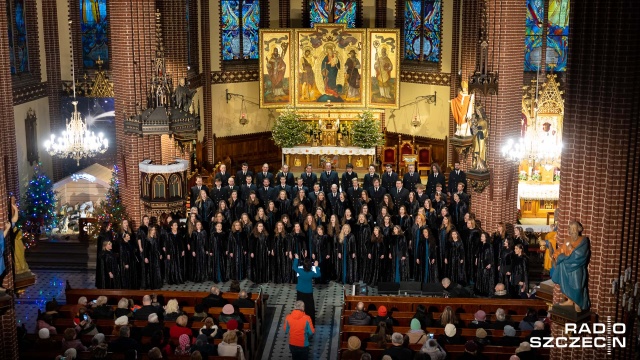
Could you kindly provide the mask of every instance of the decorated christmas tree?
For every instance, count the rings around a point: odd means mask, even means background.
[[[118,229],[124,219],[128,219],[125,206],[122,202],[120,191],[119,170],[115,164],[112,171],[112,175],[109,188],[105,196],[105,200],[101,200],[96,212],[98,222],[98,226],[94,226],[91,233],[97,237],[99,230],[101,224],[106,221],[111,222],[113,229]]]
[[[359,117],[361,118],[352,125],[352,144],[355,146],[365,148],[370,148],[383,145],[385,141],[384,139],[384,135],[381,130],[380,122],[374,119],[373,114],[369,111],[364,111]]]
[[[27,242],[27,246],[34,244],[39,234],[45,232],[49,232],[56,222],[55,210],[56,208],[56,194],[53,188],[53,183],[49,177],[44,173],[40,163],[34,167],[34,172],[32,177],[28,184],[26,191],[21,202],[21,226]]]
[[[307,135],[309,130],[307,124],[301,121],[299,115],[293,107],[289,106],[278,117],[272,129],[272,137],[276,145],[282,148],[287,148],[299,145],[307,141]]]

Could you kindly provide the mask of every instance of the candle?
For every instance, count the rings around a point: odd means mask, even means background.
[[[625,281],[624,279],[624,275],[622,275],[620,276],[620,280],[619,282],[621,287],[622,287]]]
[[[634,297],[630,297],[629,299],[628,308],[629,313],[632,309],[634,304]]]
[[[637,296],[637,292],[640,285],[640,283],[637,282],[634,287],[634,297]]]
[[[614,280],[612,280],[612,283],[611,294],[615,294],[617,286],[617,282],[614,278]]]
[[[626,303],[627,296],[625,293],[623,296],[622,307],[625,307]]]

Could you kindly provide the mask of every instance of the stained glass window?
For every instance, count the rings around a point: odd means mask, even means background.
[[[544,36],[545,24],[544,14],[545,16],[544,0],[527,0],[524,69],[526,71],[538,71],[543,55],[543,41],[546,48],[545,55],[546,70],[551,70],[553,65],[553,71],[565,71],[567,62],[567,52],[569,29],[569,0],[549,0],[549,7],[546,12],[547,16],[546,23],[547,36]]]
[[[346,1],[314,0],[309,0],[310,22],[310,26],[313,28],[314,24],[323,23],[335,23],[346,24],[348,28],[356,28],[357,9],[358,3],[356,0]]]
[[[103,62],[103,67],[107,69],[109,64],[108,43],[108,32],[107,9],[106,0],[80,0],[80,21],[83,62],[84,68],[97,68],[96,61],[100,58]]]
[[[6,1],[6,7],[8,23],[8,34],[10,53],[10,66],[11,74],[17,74],[29,71],[28,41],[27,40],[27,30],[25,14],[25,0]]]
[[[259,0],[221,0],[222,40],[222,50],[223,60],[258,59],[258,34],[260,19],[260,9]]]
[[[440,52],[441,9],[441,0],[405,0],[404,23],[404,39],[405,43],[404,56],[405,60],[415,60],[431,62],[439,62]]]

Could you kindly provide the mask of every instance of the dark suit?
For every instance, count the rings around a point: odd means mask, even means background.
[[[313,185],[318,182],[318,180],[317,175],[312,172],[308,176],[306,172],[305,172],[301,174],[301,178],[303,179],[303,183],[311,192],[313,189]]]
[[[361,199],[361,194],[364,189],[365,188],[359,187],[356,189],[352,188],[354,187],[349,187],[346,192],[348,196],[348,200],[349,200],[351,205],[356,204],[357,199]]]
[[[284,176],[285,177],[286,177],[286,185],[293,187],[295,184],[295,180],[293,174],[290,172],[287,173],[286,176],[285,176],[283,172],[279,172],[276,176],[276,184],[280,184],[280,178]],[[275,184],[271,184],[274,185],[276,185]]]
[[[214,187],[214,188],[210,190],[210,197],[212,200],[216,209],[219,205],[220,200],[224,200],[229,199],[224,197],[226,192],[222,186],[220,189]]]
[[[270,187],[269,186],[266,190],[264,186],[260,186],[260,187],[257,192],[257,196],[260,201],[262,207],[266,208],[268,204],[269,200],[275,200],[275,198],[274,194],[276,193],[274,188]]]
[[[375,207],[374,211],[370,211],[370,213],[375,214],[377,217],[381,207],[380,205],[382,202],[385,194],[387,194],[387,190],[384,187],[380,186],[377,190],[373,186],[368,189],[369,196],[372,200],[373,204],[374,202]]]
[[[203,189],[206,191],[207,195],[209,194],[209,190],[207,186],[206,185],[202,185],[199,190],[198,185],[191,187],[190,192],[190,206],[193,207],[195,206],[195,202],[200,195],[200,190]]]
[[[421,183],[421,181],[420,176],[418,172],[413,172],[413,176],[409,173],[405,173],[403,180],[403,187],[409,191],[416,191],[415,186],[417,184]],[[424,204],[420,204],[421,206]]]
[[[302,188],[298,188],[298,186],[296,185],[291,188],[290,197],[290,199],[294,199],[298,197],[298,194],[299,190],[304,190],[306,196],[307,193],[308,195],[309,189],[305,186],[303,184]]]
[[[257,188],[255,184],[251,184],[249,187],[247,184],[243,184],[241,188],[241,199],[245,202],[249,197],[250,193],[252,190],[257,193]]]
[[[223,187],[224,198],[228,203],[228,200],[231,196],[231,194],[235,189],[238,193],[238,198],[240,199],[241,197],[240,188],[238,185],[234,185],[233,187],[228,186],[224,188]]]
[[[425,192],[430,195],[434,193],[436,189],[436,184],[440,183],[442,185],[443,189],[446,189],[446,181],[444,175],[445,174],[439,173],[436,177],[432,172],[428,177],[428,179]]]
[[[344,172],[341,177],[341,188],[343,192],[344,192],[351,187],[352,187],[352,179],[356,178],[358,177],[357,173],[353,172],[352,171],[350,175],[348,172]]]
[[[468,207],[469,203],[470,197],[467,193],[463,192],[459,193],[455,192],[457,193],[452,193],[452,197],[451,199],[453,202],[453,195],[458,194],[459,198],[460,196],[461,201],[465,202],[467,205]]]
[[[335,184],[335,185],[339,186],[339,181],[337,172],[336,172],[332,170],[328,175],[326,171],[323,171],[320,177],[320,184],[321,188],[325,194],[327,194],[332,191],[331,190],[331,185]]]
[[[317,198],[317,194],[314,191],[310,191],[307,195],[308,200],[309,198],[310,204],[314,204],[315,203]]]
[[[236,173],[235,181],[236,179],[236,184],[245,184],[246,182],[246,176],[248,175],[252,176],[252,182],[255,181],[255,178],[253,178],[253,172],[249,170],[247,170],[246,174],[243,174],[243,171],[241,170]]]
[[[368,189],[374,185],[372,181],[376,178],[380,178],[378,174],[376,173],[375,172],[372,176],[368,173],[364,175],[364,178],[362,186],[363,188]]]
[[[382,176],[381,179],[381,185],[387,189],[389,191],[395,188],[396,181],[398,180],[398,175],[395,171],[390,174],[385,171]]]
[[[424,206],[424,203],[426,199],[430,199],[429,195],[425,192],[422,193],[422,195],[418,195],[417,190],[416,193],[416,198],[418,201],[420,205],[420,206]]]
[[[283,188],[282,185],[276,185],[278,186],[274,187],[275,195],[276,198],[279,198],[279,195],[280,191],[284,190],[286,192],[286,196],[288,197],[290,196],[292,187],[288,185],[285,185]]]
[[[398,193],[398,188],[393,188],[390,192],[391,195],[393,199],[395,208],[397,209],[401,206],[404,205],[407,200],[409,195],[409,191],[403,187],[404,188],[400,188],[400,190]]]
[[[228,303],[228,301],[222,297],[222,293],[219,294],[221,295],[215,295],[211,294],[204,298],[203,298],[202,302],[202,306],[208,309],[214,307],[222,307]]]
[[[335,197],[334,197],[334,193],[330,192],[327,196],[328,204],[329,205],[327,209],[327,215],[338,214],[338,212],[339,192],[336,192]]]
[[[467,183],[466,178],[466,174],[463,170],[458,170],[459,174],[456,173],[456,170],[452,170],[449,174],[449,178],[447,190],[449,192],[452,194],[457,192],[457,184],[460,182],[464,183],[464,187],[463,191],[466,192]]]
[[[266,178],[268,178],[270,182],[270,186],[272,186],[276,183],[274,181],[274,177],[273,173],[269,172],[266,173],[266,177],[265,174],[262,172],[258,172],[256,175],[256,185],[260,187],[264,185],[262,181]]]
[[[441,200],[447,203],[447,198],[448,198],[447,194],[443,191],[440,192],[441,198]],[[429,199],[430,198],[432,202],[432,204],[435,204],[435,196],[437,192],[435,189],[434,192],[430,195]]]
[[[221,179],[222,183],[222,187],[224,187],[228,186],[228,180],[230,177],[231,176],[230,173],[226,172],[223,174],[220,172],[215,175],[215,179]]]

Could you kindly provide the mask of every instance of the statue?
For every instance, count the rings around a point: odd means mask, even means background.
[[[450,101],[451,105],[451,111],[457,125],[457,129],[454,135],[462,137],[466,137],[471,136],[469,125],[469,121],[472,117],[474,112],[474,104],[475,98],[474,94],[468,95],[468,81],[461,81],[461,89],[456,97]]]
[[[15,272],[16,276],[25,273],[30,273],[30,270],[26,261],[25,256],[25,248],[24,244],[22,240],[22,230],[19,230],[15,225],[18,219],[18,210],[15,197],[11,195],[11,206],[12,212],[11,223],[13,224],[14,248],[14,262]],[[5,232],[7,232],[7,227],[5,224]]]
[[[190,90],[186,84],[185,78],[181,78],[179,81],[179,84],[175,91],[174,98],[176,108],[180,109],[186,112],[188,112],[191,106],[196,90]]]
[[[562,293],[567,297],[566,301],[559,304],[561,306],[573,306],[577,313],[586,310],[590,307],[590,302],[587,281],[588,276],[587,269],[590,256],[590,241],[588,237],[582,235],[583,227],[578,221],[570,221],[568,230],[569,240],[560,244],[558,250],[554,253],[555,267],[552,277],[553,282],[560,285]]]
[[[484,112],[480,106],[475,111],[475,115],[472,120],[471,130],[473,134],[473,140],[472,144],[473,148],[472,166],[472,170],[476,170],[478,172],[487,172],[488,170],[486,159],[486,142],[489,135],[488,126],[488,122],[486,121]]]
[[[355,164],[357,168],[365,167],[364,166],[364,165],[363,161],[361,157],[358,157],[356,160]]]
[[[295,167],[299,167],[303,165],[302,164],[301,161],[299,157],[295,157],[294,160],[294,165]]]

